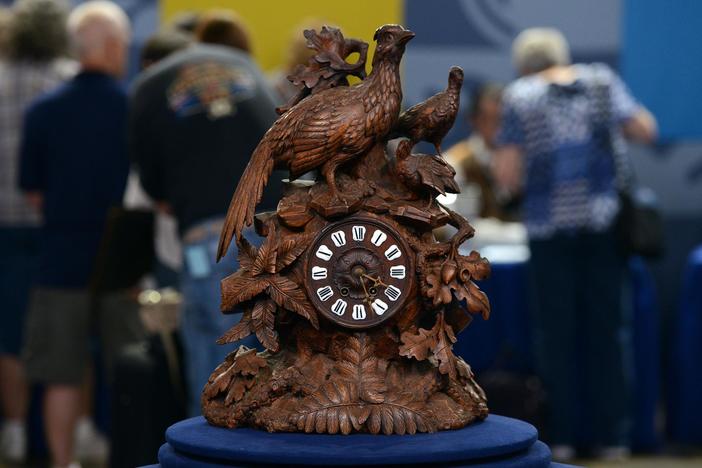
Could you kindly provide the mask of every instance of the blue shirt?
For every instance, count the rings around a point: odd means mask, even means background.
[[[114,79],[102,73],[83,72],[51,93],[39,98],[30,106],[25,117],[20,153],[20,185],[23,190],[41,192],[44,196],[41,265],[38,281],[41,286],[63,288],[85,288],[89,283],[110,208],[121,204],[128,171],[126,144],[127,99],[124,91]]]
[[[518,145],[525,156],[524,217],[530,238],[547,238],[559,232],[578,231],[603,231],[611,226],[619,210],[618,191],[618,178],[622,170],[622,140],[618,129],[623,122],[631,118],[638,109],[638,105],[616,74],[606,64],[575,65],[576,80],[572,84],[560,85],[547,82],[540,75],[531,75],[518,79],[504,91],[501,129],[498,136],[498,145]]]

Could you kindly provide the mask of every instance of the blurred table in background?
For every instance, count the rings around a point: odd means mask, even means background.
[[[492,307],[492,313],[488,322],[477,318],[459,336],[454,348],[457,354],[461,356],[470,364],[480,380],[481,373],[499,370],[529,375],[535,371],[531,344],[530,303],[528,280],[528,248],[522,245],[484,246],[479,251],[491,261],[492,270],[491,277],[478,285],[489,297]],[[633,449],[647,451],[656,450],[661,442],[656,427],[656,412],[660,394],[660,349],[659,312],[653,279],[644,262],[638,258],[634,258],[629,262],[630,282],[633,293],[633,338],[635,379],[632,438]],[[698,383],[697,401],[702,409],[702,375],[698,372],[693,374]],[[699,307],[697,316],[698,324],[702,307],[702,288],[698,293]],[[700,256],[698,285],[702,285],[702,250]],[[697,342],[702,347],[702,327],[698,327],[700,338]],[[698,424],[698,432],[702,432],[702,425]]]
[[[670,357],[670,372],[667,388],[668,400],[668,427],[670,438],[675,442],[687,444],[702,444],[702,246],[698,246],[690,255],[684,274],[680,303],[679,314],[674,326]]]

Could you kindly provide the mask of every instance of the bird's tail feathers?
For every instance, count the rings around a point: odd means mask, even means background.
[[[264,139],[256,148],[238,184],[231,201],[220,237],[217,255],[217,262],[226,254],[233,238],[240,239],[244,227],[252,224],[256,206],[261,199],[265,187],[274,167],[274,160],[270,155],[270,145]]]

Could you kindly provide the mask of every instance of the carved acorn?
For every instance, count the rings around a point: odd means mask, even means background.
[[[441,270],[441,274],[442,280],[445,284],[448,284],[455,279],[457,271],[457,264],[453,261],[447,261],[443,266]]]

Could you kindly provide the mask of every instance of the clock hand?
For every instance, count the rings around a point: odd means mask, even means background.
[[[369,275],[365,274],[362,275],[372,281],[374,286],[382,286],[387,288],[389,286],[381,280],[380,277],[375,278]]]
[[[371,300],[371,298],[369,294],[365,285],[365,280],[364,282],[363,276],[367,276],[365,274],[361,274],[357,276],[359,277],[359,279],[364,291],[365,296],[365,300],[363,300],[369,304],[370,304]]]

